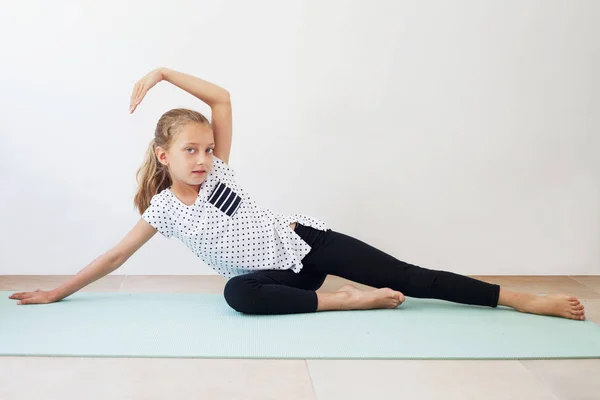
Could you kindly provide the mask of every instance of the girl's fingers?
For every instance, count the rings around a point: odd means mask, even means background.
[[[137,107],[141,100],[136,97],[137,98],[132,99],[132,101],[130,107],[130,113],[133,113]]]
[[[130,103],[130,113],[133,113],[137,107],[141,102],[145,96],[149,88],[146,82],[142,79],[136,83],[132,92]]]
[[[19,304],[32,304],[37,303],[37,299],[36,295],[32,293],[30,296],[26,296],[22,297],[18,303]]]
[[[144,90],[144,86],[142,82],[137,83],[131,98],[130,105],[130,112],[131,114],[135,110],[143,97]]]
[[[140,84],[139,82],[136,82],[132,91],[131,97],[130,100],[130,107],[133,106],[136,97],[139,90]]]
[[[146,93],[144,90],[143,92],[139,94],[139,96],[135,99],[134,104],[134,110],[140,104]]]
[[[142,85],[136,97],[136,101],[135,103],[136,105],[140,103],[143,97],[145,96],[146,90],[144,85]]]

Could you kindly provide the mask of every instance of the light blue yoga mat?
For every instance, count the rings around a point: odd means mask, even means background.
[[[493,308],[463,305],[438,300],[409,298],[397,309],[355,311],[337,311],[271,316],[241,314],[229,308],[222,295],[207,294],[119,293],[78,292],[57,303],[38,305],[16,305],[17,301],[7,298],[17,290],[0,292],[0,355],[19,356],[167,357],[225,358],[354,359],[513,359],[600,358],[600,327],[590,321],[579,321],[521,313],[506,307]]]

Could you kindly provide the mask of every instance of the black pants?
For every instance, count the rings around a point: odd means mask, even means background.
[[[298,274],[290,270],[263,270],[231,278],[225,286],[224,295],[228,304],[237,311],[249,314],[285,314],[315,312],[317,308],[317,296],[315,291],[320,288],[329,273],[356,282],[377,288],[388,287],[401,292],[407,297],[440,299],[465,304],[497,307],[499,298],[500,286],[450,272],[427,269],[403,262],[357,239],[330,229],[324,232],[297,223],[295,231],[303,240],[311,246],[311,250],[302,260],[303,268]]]

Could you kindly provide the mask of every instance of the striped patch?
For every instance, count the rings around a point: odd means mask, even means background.
[[[241,197],[224,184],[221,182],[219,182],[211,195],[207,201],[212,204],[217,208],[230,217],[233,216],[241,204]]]

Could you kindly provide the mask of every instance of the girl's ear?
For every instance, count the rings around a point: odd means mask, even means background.
[[[157,158],[162,165],[168,166],[168,162],[167,158],[166,153],[162,148],[157,146],[155,151]]]

